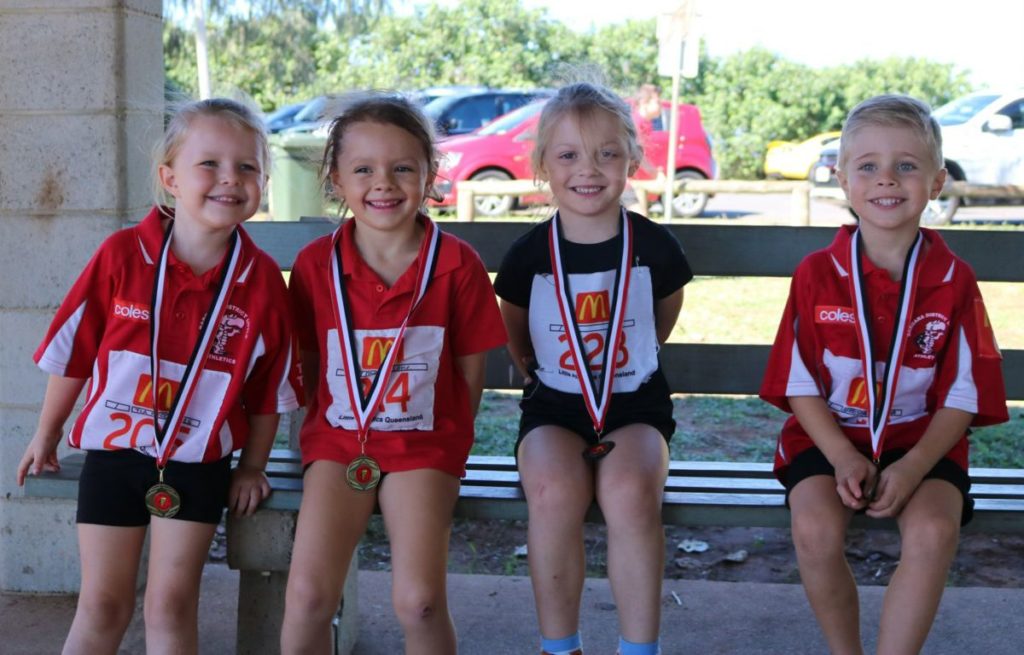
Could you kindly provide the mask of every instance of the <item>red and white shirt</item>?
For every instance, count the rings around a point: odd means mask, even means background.
[[[466,383],[456,364],[456,359],[503,345],[507,339],[490,280],[478,255],[468,244],[444,232],[431,283],[409,321],[395,365],[385,386],[382,407],[373,419],[365,453],[377,460],[385,473],[431,467],[461,477],[473,441],[474,427]],[[304,466],[321,458],[347,464],[360,453],[354,416],[343,376],[340,336],[333,309],[331,282],[332,236],[327,235],[312,242],[299,253],[290,276],[290,288],[300,349],[318,355],[320,371],[304,371],[304,376],[316,375],[320,379],[299,436]],[[410,307],[419,263],[418,257],[390,289],[361,257],[354,242],[355,221],[350,220],[342,226],[340,245],[343,281],[349,305],[361,371],[378,370]]]
[[[150,365],[150,325],[153,288],[167,221],[155,207],[140,224],[114,233],[99,248],[62,303],[34,359],[42,370],[61,377],[90,378],[86,403],[69,436],[70,446],[92,450],[134,449],[151,456],[156,455],[153,422],[153,392]],[[303,403],[284,282],[277,264],[238,227],[241,249],[238,275],[189,405],[169,459],[184,462],[214,462],[245,446],[249,432],[248,416],[293,411]],[[160,380],[157,396],[161,416],[165,415],[180,382],[226,261],[198,277],[171,252],[168,257],[160,333]]]
[[[973,271],[965,262],[953,254],[936,231],[921,229],[925,240],[918,286],[908,325],[907,343],[882,444],[883,450],[910,449],[919,441],[936,410],[947,406],[974,414],[974,427],[1008,421],[1000,354]],[[790,411],[789,396],[822,396],[845,434],[866,456],[872,453],[867,394],[855,321],[856,304],[850,290],[850,240],[857,226],[843,226],[830,246],[805,257],[793,275],[789,298],[770,356],[760,393],[761,398],[785,411]],[[862,258],[862,269],[869,300],[874,366],[880,380],[893,335],[900,283],[892,280],[887,271]],[[815,444],[792,415],[782,429],[775,458],[775,470],[780,479],[795,456]],[[966,470],[968,463],[967,434],[945,456]]]

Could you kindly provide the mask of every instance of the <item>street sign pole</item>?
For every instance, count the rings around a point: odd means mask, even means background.
[[[657,26],[657,34],[659,42],[659,75],[672,77],[667,166],[665,172],[665,190],[663,206],[664,218],[666,222],[672,221],[674,194],[676,159],[679,135],[678,117],[679,89],[681,73],[693,78],[697,75],[696,57],[699,46],[699,39],[696,35],[697,0],[683,0],[675,12],[659,16]]]

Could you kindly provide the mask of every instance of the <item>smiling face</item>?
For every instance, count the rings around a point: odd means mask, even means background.
[[[853,209],[859,217],[861,225],[867,229],[897,231],[916,231],[919,225],[920,217],[928,202],[937,197],[945,182],[946,170],[936,166],[932,149],[917,131],[908,127],[865,124],[848,135],[844,135],[843,156],[837,171],[837,177]]]
[[[175,216],[178,221],[190,222],[201,229],[214,232],[229,231],[252,216],[258,209],[265,179],[259,142],[255,133],[250,129],[227,119],[210,115],[199,115],[192,119],[171,162],[160,166],[158,172],[161,185],[175,200]]]
[[[639,162],[631,158],[623,127],[617,117],[605,111],[597,110],[581,116],[575,112],[565,112],[552,126],[541,158],[540,177],[548,181],[562,217],[570,221],[585,218],[616,219],[619,214],[619,203],[628,177],[635,172]]]
[[[423,203],[431,183],[431,170],[422,142],[409,132],[393,124],[368,121],[358,121],[344,128],[337,150],[336,165],[330,176],[335,194],[352,212],[360,227],[386,232],[409,227]]]

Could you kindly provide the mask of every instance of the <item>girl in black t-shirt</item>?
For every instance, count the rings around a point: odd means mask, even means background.
[[[549,183],[559,211],[513,244],[502,265],[495,284],[509,336],[512,357],[527,378],[516,456],[529,510],[529,560],[544,653],[552,655],[583,653],[578,625],[585,566],[582,521],[593,500],[597,499],[608,527],[608,574],[617,602],[620,627],[619,651],[623,654],[657,654],[665,542],[661,521],[661,501],[668,468],[668,442],[675,428],[669,391],[658,362],[657,351],[672,331],[683,302],[683,285],[693,277],[679,244],[666,229],[624,209],[619,201],[628,177],[635,172],[643,156],[628,104],[606,89],[587,83],[563,87],[542,111],[533,159],[534,171]]]

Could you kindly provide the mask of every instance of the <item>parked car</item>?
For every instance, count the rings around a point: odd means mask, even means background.
[[[268,132],[272,134],[293,126],[296,121],[296,116],[307,104],[308,101],[291,104],[281,107],[266,115],[264,120]]]
[[[1024,186],[1024,89],[1008,92],[980,92],[961,97],[935,110],[934,115],[941,127],[947,182],[960,181],[983,185],[1013,185]],[[812,169],[812,180],[816,186],[839,186],[835,176],[835,168],[838,156],[838,141],[823,147],[818,161]],[[930,202],[921,218],[924,224],[949,224],[960,205],[971,200],[949,195]]]
[[[548,97],[554,94],[554,90],[546,89],[520,90],[486,89],[443,95],[424,105],[424,111],[435,123],[439,135],[460,135],[472,132],[488,124],[498,117],[516,109],[540,97]]]
[[[537,123],[546,98],[528,104],[499,118],[473,134],[449,138],[441,141],[438,147],[443,154],[438,179],[438,189],[444,197],[437,205],[450,206],[457,204],[457,182],[465,180],[489,180],[534,179],[535,175],[530,164]],[[713,179],[717,168],[712,155],[711,143],[702,125],[699,110],[694,105],[679,104],[679,136],[676,154],[676,179]],[[635,177],[642,179],[654,179],[667,165],[668,130],[652,130],[644,139],[645,160]],[[673,211],[676,216],[700,216],[709,197],[703,193],[686,193],[674,197]],[[516,204],[514,196],[480,196],[476,202],[476,210],[481,216],[506,215]],[[546,197],[540,194],[521,198],[520,203],[544,202]],[[665,119],[660,122],[667,127],[670,102],[662,102]]]
[[[822,147],[829,143],[838,140],[841,132],[835,131],[821,133],[799,142],[778,140],[769,142],[765,153],[764,170],[765,176],[769,178],[781,178],[803,180],[809,179],[813,167],[818,160]]]
[[[338,98],[338,95],[320,95],[311,100],[296,114],[292,125],[280,131],[289,133],[302,132],[314,132],[324,124],[324,116],[330,102]]]
[[[435,86],[422,89],[409,93],[409,95],[414,101],[423,106],[438,98],[461,94],[487,91],[489,87],[483,86],[457,85],[448,85],[446,86]]]

